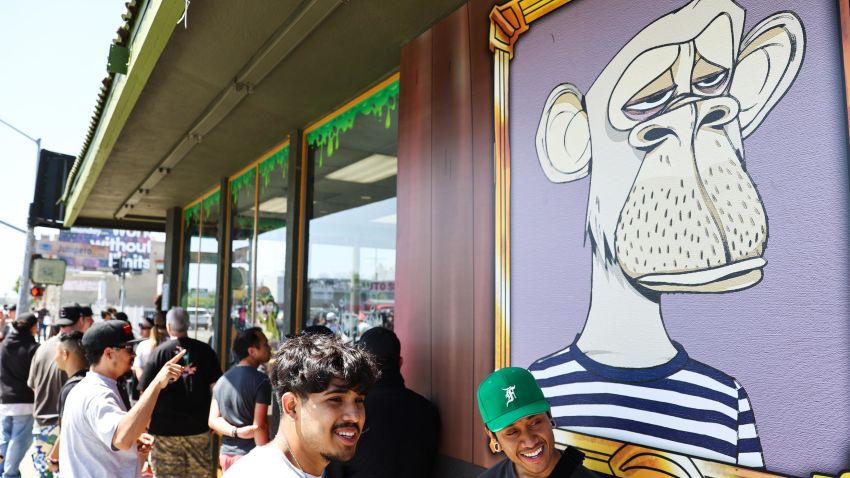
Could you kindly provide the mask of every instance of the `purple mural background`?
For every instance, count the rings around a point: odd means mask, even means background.
[[[837,473],[850,463],[850,291],[850,242],[848,238],[848,166],[839,21],[836,1],[740,0],[747,12],[745,32],[765,17],[782,10],[792,10],[802,19],[807,35],[805,59],[796,82],[754,134],[745,141],[746,166],[762,196],[770,225],[764,281],[745,291],[717,295],[667,294],[661,302],[668,334],[685,347],[690,356],[736,377],[750,394],[768,471],[808,477],[814,471]],[[512,161],[512,364],[521,366],[570,344],[583,325],[589,302],[591,251],[583,241],[589,179],[567,184],[550,184],[537,163],[534,139],[542,107],[553,86],[569,81],[585,92],[615,53],[639,30],[657,18],[687,3],[683,0],[647,0],[628,2],[613,0],[576,0],[534,23],[517,44],[511,66],[510,122]]]

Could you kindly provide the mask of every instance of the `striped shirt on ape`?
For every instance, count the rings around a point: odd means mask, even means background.
[[[666,364],[650,368],[632,369],[607,366],[589,359],[575,344],[535,362],[529,368],[552,406],[552,414],[558,428],[674,452],[690,456],[755,468],[764,467],[761,447],[750,402],[745,390],[734,378],[690,358],[680,344],[674,342],[678,354]]]

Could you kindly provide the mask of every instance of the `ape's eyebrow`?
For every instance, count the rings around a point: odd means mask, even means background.
[[[673,77],[672,71],[668,69],[660,75],[651,81],[629,99],[625,106],[627,107],[631,105],[645,101],[649,98],[661,92],[668,91],[676,86]]]

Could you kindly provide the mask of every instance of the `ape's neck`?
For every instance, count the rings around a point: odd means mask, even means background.
[[[577,344],[580,349],[592,359],[606,365],[627,368],[642,368],[664,364],[671,360],[677,353],[666,332],[661,315],[660,302],[647,297],[634,288],[624,276],[621,269],[616,265],[605,267],[603,259],[594,254],[592,275],[591,302],[586,323]]]

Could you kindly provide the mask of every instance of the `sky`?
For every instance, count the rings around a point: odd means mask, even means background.
[[[76,156],[81,149],[106,69],[108,50],[116,31],[122,23],[121,14],[125,12],[124,0],[0,0],[0,118],[32,138],[41,138],[42,148]],[[36,144],[0,122],[0,220],[25,229],[28,205],[32,201],[36,166]],[[0,224],[0,302],[6,297],[6,303],[17,302],[12,289],[23,268],[25,235]]]

